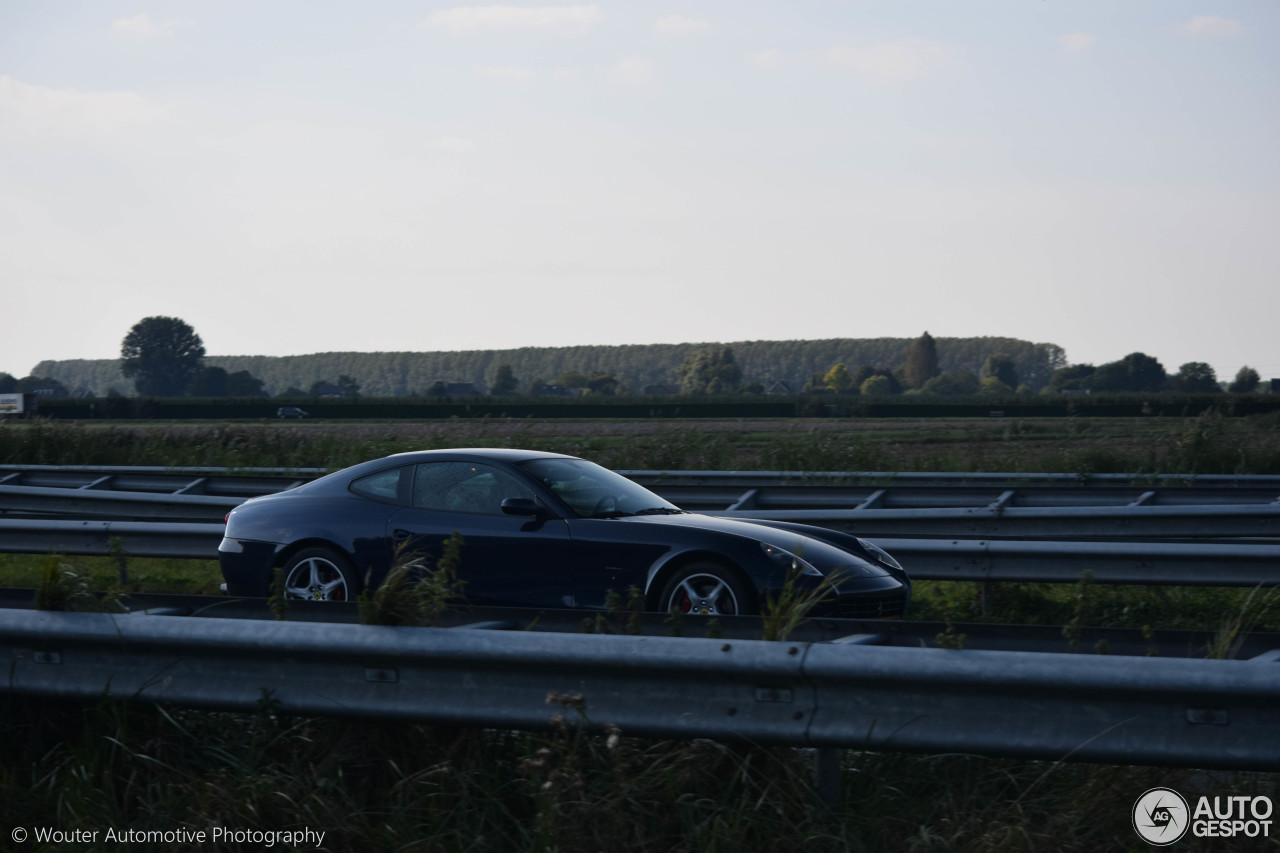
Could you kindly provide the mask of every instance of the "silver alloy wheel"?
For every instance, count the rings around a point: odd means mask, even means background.
[[[323,556],[308,556],[292,565],[284,584],[286,597],[292,599],[319,600],[335,600],[344,601],[350,599],[347,579],[341,568],[332,560]]]
[[[725,579],[713,574],[700,573],[691,575],[681,580],[671,592],[667,605],[666,610],[677,609],[683,613],[697,615],[737,615],[740,611],[737,598],[731,586]]]

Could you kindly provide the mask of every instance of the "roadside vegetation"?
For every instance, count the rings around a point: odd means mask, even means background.
[[[1212,409],[1196,417],[927,419],[555,420],[491,418],[428,421],[247,423],[58,421],[37,419],[0,425],[0,464],[122,465],[339,468],[396,452],[464,446],[515,447],[570,453],[612,468],[820,471],[993,471],[1018,473],[1247,474],[1280,474],[1280,413],[1231,418]]]
[[[0,699],[0,795],[9,824],[102,830],[239,828],[323,831],[326,850],[467,851],[766,851],[1087,851],[1142,848],[1129,823],[1129,807],[1140,794],[1156,785],[1211,795],[1274,795],[1276,775],[985,759],[973,756],[843,752],[840,800],[830,809],[817,799],[810,780],[811,754],[801,750],[635,739],[616,732],[587,733],[574,724],[576,711],[552,701],[547,714],[563,718],[542,734],[290,717],[276,713],[267,699],[256,714],[205,712],[107,702],[89,703]],[[1189,839],[1179,850],[1275,850],[1274,841]],[[178,846],[34,845],[28,849],[196,849]]]
[[[573,697],[549,697],[547,731],[531,733],[283,716],[267,695],[253,714],[0,696],[0,798],[8,825],[95,829],[239,828],[324,831],[328,850],[519,851],[963,851],[1144,849],[1128,822],[1132,801],[1151,787],[1165,786],[1199,796],[1277,795],[1280,775],[842,750],[839,802],[826,807],[814,791],[811,751],[699,742],[652,741],[605,729],[586,730]],[[574,453],[616,468],[1127,473],[1280,473],[1280,418],[1226,419],[1208,415],[1193,419],[907,422],[600,422],[456,421],[420,424],[189,425],[93,426],[39,421],[0,428],[0,463],[336,468],[401,450],[468,445],[532,447]],[[953,623],[976,621],[1061,625],[1065,635],[1083,625],[1202,629],[1220,632],[1224,655],[1239,632],[1280,629],[1280,598],[1264,591],[1096,585],[917,583],[911,618]],[[0,554],[0,586],[40,587],[48,606],[87,610],[128,591],[215,593],[220,579],[214,562]],[[1277,850],[1276,840],[1185,839],[1178,850]],[[395,601],[369,601],[370,621],[406,621]],[[442,596],[424,589],[408,617],[427,620]],[[963,647],[959,629],[938,638],[940,647]],[[90,848],[27,843],[34,850]]]

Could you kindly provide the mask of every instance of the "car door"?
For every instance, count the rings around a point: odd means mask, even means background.
[[[415,465],[409,505],[395,512],[387,521],[387,536],[395,547],[425,556],[430,566],[440,556],[444,539],[456,531],[463,539],[458,576],[465,584],[463,595],[470,604],[492,606],[564,607],[573,605],[574,549],[565,520],[556,517],[508,515],[501,510],[504,498],[535,498],[529,485],[496,466],[469,461],[435,461]]]

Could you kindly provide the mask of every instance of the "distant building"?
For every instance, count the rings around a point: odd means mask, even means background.
[[[580,396],[582,389],[563,386],[552,384],[543,384],[533,389],[533,393],[538,396],[567,397],[573,397]]]
[[[795,393],[790,385],[784,381],[778,380],[766,387],[764,393],[770,395],[790,395]]]
[[[348,396],[347,389],[333,383],[320,381],[313,384],[310,390],[311,396],[326,398],[340,398]]]
[[[1269,380],[1269,393],[1280,393],[1280,378],[1273,378]]]

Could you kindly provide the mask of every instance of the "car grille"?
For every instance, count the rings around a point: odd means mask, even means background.
[[[878,594],[867,594],[852,596],[840,602],[840,618],[861,619],[890,618],[899,618],[903,617],[906,597],[903,591],[895,591],[890,593]]]

